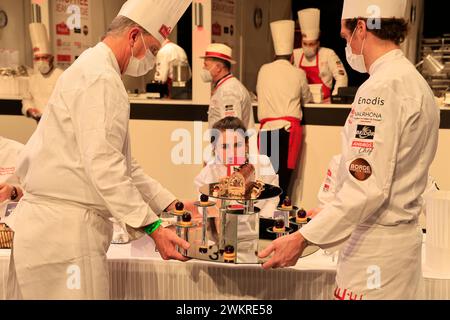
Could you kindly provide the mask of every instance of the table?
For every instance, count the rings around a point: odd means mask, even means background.
[[[129,299],[174,300],[227,300],[258,299],[321,300],[332,299],[335,286],[336,258],[326,254],[322,249],[309,256],[300,259],[296,266],[290,268],[266,271],[257,265],[239,265],[223,264],[194,260],[184,263],[173,261],[163,261],[154,250],[144,257],[137,257],[138,252],[129,244],[123,245],[112,245],[108,253],[111,287],[111,298],[117,300]],[[428,271],[424,270],[426,299],[450,299],[450,279],[435,279]],[[0,250],[0,299],[5,299],[8,274],[9,258],[10,250]]]

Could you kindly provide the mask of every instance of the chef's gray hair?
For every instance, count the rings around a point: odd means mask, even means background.
[[[142,31],[144,35],[149,35],[150,33],[143,28],[138,24],[132,20],[124,16],[117,16],[111,23],[108,28],[105,36],[117,36],[122,34],[130,29],[130,28],[137,27]]]

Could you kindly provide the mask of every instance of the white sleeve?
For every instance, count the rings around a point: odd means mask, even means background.
[[[399,143],[404,125],[418,114],[409,116],[404,114],[405,102],[400,99],[388,83],[365,88],[357,94],[355,101],[361,96],[378,97],[385,102],[383,106],[378,105],[372,106],[373,113],[365,112],[367,106],[354,103],[353,107],[356,115],[351,114],[344,128],[342,148],[342,159],[339,166],[338,189],[333,201],[327,203],[322,211],[300,231],[306,239],[321,246],[332,245],[340,242],[347,238],[358,225],[364,222],[374,214],[385,202],[389,196],[397,161]],[[370,139],[361,141],[368,144],[373,144],[371,152],[360,154],[361,149],[354,144],[359,136],[357,131],[361,130],[362,126],[366,126],[375,133]]]
[[[310,90],[310,88],[308,84],[308,80],[307,79],[306,74],[302,69],[298,69],[301,76],[301,100],[303,104],[309,103],[313,102],[313,96]]]
[[[159,81],[163,83],[167,82],[169,73],[169,68],[170,60],[168,56],[165,52],[160,51],[157,55],[156,60],[156,68],[155,75],[154,77],[155,81]]]
[[[322,184],[318,193],[319,208],[324,208],[327,203],[331,202],[334,198],[337,190],[336,183],[337,183],[336,178],[341,158],[341,155],[334,155],[328,165],[327,170],[326,176]]]
[[[330,55],[328,57],[328,64],[331,71],[336,82],[333,90],[332,95],[337,95],[339,87],[347,87],[348,85],[348,77],[342,62],[335,52],[331,51]]]
[[[106,207],[113,217],[131,227],[136,229],[155,222],[158,218],[144,200],[139,190],[135,185],[127,169],[127,159],[123,153],[124,145],[128,137],[129,105],[126,100],[122,97],[117,89],[120,85],[116,80],[105,77],[94,80],[84,91],[73,90],[61,93],[62,97],[68,107],[73,125],[78,148],[82,159],[82,164],[91,185],[103,200]]]
[[[31,75],[27,80],[28,82],[27,89],[24,93],[22,100],[22,114],[25,115],[26,115],[28,109],[33,108],[34,106],[33,97],[30,89],[32,85]]]
[[[147,175],[141,167],[133,157],[132,162],[132,179],[133,183],[139,191],[144,199],[150,206],[154,212],[161,212],[169,206],[176,198],[173,194],[162,186],[159,182]]]

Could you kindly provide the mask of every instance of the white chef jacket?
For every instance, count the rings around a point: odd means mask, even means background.
[[[77,299],[106,299],[109,293],[106,254],[111,240],[113,227],[108,218],[112,217],[127,226],[129,232],[134,231],[157,220],[157,213],[162,212],[176,197],[143,172],[142,168],[131,157],[128,125],[130,110],[127,93],[122,82],[119,66],[113,53],[107,45],[102,42],[85,51],[60,77],[39,126],[25,147],[16,170],[27,193],[21,200],[15,212],[16,219],[13,257],[15,266],[10,272],[10,278],[16,278],[23,298]],[[69,290],[66,285],[68,268],[74,265],[81,270],[81,289]],[[18,291],[12,288],[8,291],[13,295]],[[38,242],[47,244],[37,248]]]
[[[319,207],[322,208],[328,203],[332,201],[337,191],[336,188],[336,176],[337,176],[341,158],[341,154],[337,155],[334,155],[328,164],[326,176],[322,183],[318,193]]]
[[[268,64],[263,65],[259,71],[257,83],[258,105],[258,119],[286,117],[288,116],[302,119],[302,115],[301,104],[307,103],[313,100],[304,71],[291,65],[289,61],[281,59]],[[265,124],[263,130],[276,130],[284,127],[288,129],[291,122],[283,120],[275,120]]]
[[[318,51],[319,57],[319,67],[320,77],[325,85],[331,89],[333,85],[333,77],[336,82],[333,90],[331,95],[336,95],[338,92],[338,88],[343,87],[347,87],[348,83],[348,79],[347,74],[341,60],[333,50],[325,47],[320,47]],[[302,48],[293,50],[293,64],[295,67],[299,67],[301,59],[304,54]],[[306,57],[303,58],[302,65],[307,67],[316,65],[316,55],[314,58],[310,60],[306,59]]]
[[[228,116],[240,118],[243,122],[247,129],[254,129],[254,121],[252,103],[250,95],[247,90],[238,79],[231,75],[220,80],[216,85],[212,92],[212,95],[208,112],[208,120],[209,128],[213,127],[214,123]]]
[[[20,186],[20,182],[17,176],[15,175],[17,159],[18,159],[19,155],[23,148],[23,144],[0,136],[0,184],[7,183],[16,186]],[[5,200],[7,201],[0,202],[0,221],[4,218],[8,203],[14,202],[10,200]]]
[[[275,172],[269,158],[264,155],[250,155],[249,159],[249,163],[253,164],[255,168],[255,178],[260,180],[267,184],[278,186],[279,185],[278,176]],[[194,183],[197,189],[205,185],[219,182],[219,180],[227,175],[227,167],[222,164],[216,164],[212,159],[201,171],[195,178]],[[279,202],[278,196],[277,198],[261,201],[254,205],[261,209],[260,215],[264,217],[273,217],[273,213],[276,209]]]
[[[352,110],[342,131],[342,155],[336,179],[336,197],[300,232],[309,240],[320,245],[340,241],[349,236],[357,225],[371,223],[389,226],[415,221],[421,209],[421,197],[427,185],[429,167],[434,158],[437,146],[440,113],[431,90],[423,78],[405,57],[401,50],[393,50],[376,60],[369,69],[370,77],[359,89],[352,105]],[[351,163],[358,159],[364,159],[370,167],[358,167],[366,172],[366,180],[358,180],[349,171],[364,161],[358,161]],[[374,135],[365,135],[361,132],[366,126]]]
[[[158,52],[156,59],[156,64],[155,81],[159,81],[165,83],[168,78],[173,79],[172,65],[176,62],[180,61],[185,62],[188,66],[188,58],[186,53],[183,48],[172,42],[167,42]]]
[[[304,227],[300,231],[305,238],[323,248],[346,242],[339,256],[336,280],[338,287],[335,292],[336,299],[345,299],[360,296],[371,299],[412,299],[420,297],[421,279],[421,231],[416,222],[422,208],[422,195],[427,185],[429,168],[434,158],[437,149],[440,113],[431,90],[423,78],[400,50],[396,48],[376,60],[370,67],[370,77],[359,89],[352,105],[352,110],[342,131],[342,154],[336,178],[336,191],[334,199],[325,205],[322,211]],[[375,289],[368,287],[368,267],[373,265],[381,271],[381,286]]]
[[[63,72],[63,70],[55,66],[50,73],[46,75],[42,75],[39,71],[35,70],[29,77],[29,89],[25,94],[22,101],[22,113],[26,115],[27,110],[31,108],[35,108],[39,110],[43,113],[56,84],[57,81]]]

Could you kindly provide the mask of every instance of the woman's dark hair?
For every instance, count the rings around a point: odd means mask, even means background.
[[[231,130],[241,132],[245,137],[245,142],[247,143],[249,139],[249,137],[247,134],[247,129],[243,122],[238,118],[236,117],[226,117],[214,123],[214,124],[212,128],[213,129],[213,134],[211,134],[211,143],[214,144],[217,142],[216,136],[214,133],[219,131],[222,132],[227,130]]]
[[[407,35],[408,31],[408,23],[405,19],[387,18],[381,18],[379,28],[367,28],[367,31],[373,34],[377,37],[383,40],[388,40],[393,42],[397,45],[400,45],[405,39]],[[355,18],[353,19],[346,19],[345,24],[346,28],[350,30],[351,33],[353,33],[356,27],[359,20],[365,21],[367,26],[367,18]]]

